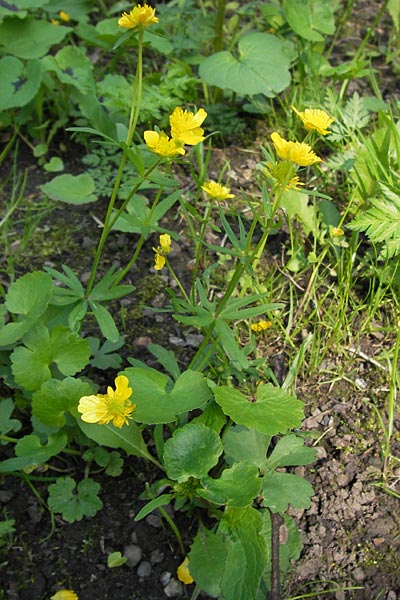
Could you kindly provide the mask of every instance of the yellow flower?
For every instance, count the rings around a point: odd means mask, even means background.
[[[177,576],[180,581],[187,585],[192,583],[194,582],[193,578],[190,573],[189,568],[189,560],[187,556],[177,569]]]
[[[281,137],[279,133],[273,132],[271,136],[277,155],[283,160],[289,160],[301,166],[308,166],[318,162],[322,162],[321,158],[317,156],[309,145],[303,142],[297,142],[287,141]]]
[[[196,114],[188,111],[184,111],[178,106],[169,117],[172,138],[178,140],[184,144],[191,145],[195,145],[201,142],[205,139],[203,135],[204,131],[200,126],[207,116],[206,111],[202,108],[198,110]]]
[[[264,331],[271,327],[272,323],[271,321],[267,320],[262,320],[258,322],[251,324],[251,330],[255,332],[259,332]]]
[[[68,22],[70,21],[70,15],[64,11],[62,10],[60,10],[58,14],[59,14],[59,19],[60,17],[61,21]]]
[[[123,11],[122,15],[118,21],[118,25],[125,28],[130,29],[134,28],[138,26],[145,28],[154,23],[156,23],[159,21],[157,17],[155,17],[155,9],[145,4],[142,6],[139,4],[128,13]]]
[[[155,267],[154,265],[155,270],[161,270],[165,265],[166,261],[165,256],[171,252],[171,238],[169,234],[161,234],[159,237],[159,246],[153,249],[155,253]]]
[[[49,599],[52,600],[78,600],[78,596],[71,590],[61,590],[57,592]]]
[[[334,119],[324,111],[320,109],[307,109],[303,112],[298,111],[293,105],[291,107],[301,119],[304,125],[307,130],[314,130],[323,135],[327,135],[331,132],[327,129],[334,121]]]
[[[132,394],[132,390],[129,386],[129,381],[126,376],[120,375],[115,380],[115,390],[108,386],[106,395],[100,394],[81,397],[78,406],[78,410],[82,415],[82,420],[88,423],[93,423],[106,424],[112,421],[114,426],[121,428],[125,424],[129,424],[128,420],[136,407],[136,405],[128,400]]]
[[[300,185],[301,186],[305,185],[295,173],[295,168],[293,164],[287,161],[279,161],[272,166],[268,163],[265,169],[265,173],[268,177],[272,177],[275,181],[274,186],[283,186],[286,191],[293,190],[298,190]]]
[[[340,237],[344,235],[344,230],[338,227],[330,226],[330,235],[333,237]]]
[[[223,186],[218,183],[214,181],[210,181],[201,186],[205,193],[211,197],[217,200],[222,201],[229,198],[234,198],[234,194],[230,194],[230,188]]]
[[[184,156],[185,151],[179,141],[175,139],[169,139],[167,135],[162,131],[160,133],[149,130],[144,132],[144,137],[147,147],[156,154],[165,158],[174,158],[179,154]]]

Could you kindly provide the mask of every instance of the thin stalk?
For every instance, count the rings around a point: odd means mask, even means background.
[[[97,248],[86,290],[86,298],[89,294],[93,287],[97,270],[105,243],[111,230],[110,224],[112,212],[116,201],[122,178],[123,173],[127,158],[127,152],[132,141],[138,120],[142,90],[143,54],[143,29],[139,28],[138,55],[135,79],[133,87],[131,110],[128,131],[116,178],[105,218],[104,225]]]
[[[187,294],[175,272],[171,266],[167,258],[165,256],[165,263],[168,270],[170,274],[176,283],[181,293],[188,304],[190,304],[190,300]]]
[[[386,474],[386,472],[390,455],[390,444],[393,433],[394,416],[396,404],[398,376],[398,362],[400,343],[400,328],[398,326],[392,361],[391,374],[390,387],[388,401],[388,421],[387,428],[385,432],[385,437],[384,462],[383,473]]]
[[[196,252],[195,263],[193,271],[192,280],[192,296],[194,302],[195,287],[195,283],[200,263],[201,255],[201,251],[210,214],[212,209],[213,203],[211,200],[206,208],[204,214],[201,224],[200,234],[196,243]],[[196,240],[197,235],[194,239]]]

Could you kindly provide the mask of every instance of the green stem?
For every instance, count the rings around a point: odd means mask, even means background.
[[[398,373],[398,362],[400,343],[400,328],[398,327],[394,349],[391,370],[391,375],[390,388],[388,400],[388,420],[387,429],[385,433],[386,440],[384,454],[384,465],[383,472],[386,473],[388,462],[390,455],[390,444],[393,433],[394,416],[395,412],[397,391]]]
[[[166,265],[169,272],[176,283],[184,298],[188,304],[190,304],[190,300],[187,294],[175,272],[171,266],[167,258],[165,256]]]
[[[195,287],[195,283],[200,263],[201,255],[201,250],[203,243],[207,226],[212,208],[212,200],[209,205],[206,207],[203,218],[201,222],[201,228],[200,233],[198,239],[196,243],[196,254],[195,263],[193,271],[192,282],[192,297],[194,302]],[[196,236],[194,239],[196,240]]]
[[[110,200],[105,217],[103,229],[97,248],[86,290],[86,297],[88,297],[93,287],[97,271],[104,246],[112,227],[111,220],[111,216],[121,183],[123,173],[127,158],[127,154],[129,147],[132,142],[138,119],[140,109],[140,105],[142,90],[142,70],[143,42],[143,31],[140,27],[139,31],[138,48],[138,55],[135,79],[133,87],[131,110],[129,122],[129,126],[126,140]],[[124,202],[126,207],[127,201]]]

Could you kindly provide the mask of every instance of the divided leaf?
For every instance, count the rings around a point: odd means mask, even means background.
[[[78,484],[70,477],[58,478],[56,483],[50,485],[48,489],[49,493],[48,504],[55,512],[61,513],[63,518],[70,523],[81,520],[85,516],[92,517],[104,506],[98,495],[100,488],[100,484],[89,478],[82,480]]]

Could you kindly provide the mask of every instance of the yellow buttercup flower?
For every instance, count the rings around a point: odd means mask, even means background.
[[[154,265],[155,270],[161,270],[165,265],[166,261],[165,256],[171,252],[171,238],[169,234],[161,234],[159,237],[159,246],[153,249],[155,253],[155,267]]]
[[[180,581],[187,585],[192,583],[194,582],[193,578],[190,573],[189,568],[189,560],[187,556],[177,569],[177,576]]]
[[[78,600],[78,597],[76,593],[71,590],[61,590],[57,592],[49,599],[52,600]]]
[[[292,162],[286,161],[279,161],[272,166],[268,163],[265,169],[265,174],[269,177],[271,177],[275,180],[274,187],[283,186],[286,191],[293,190],[298,190],[300,185],[301,186],[305,185],[295,173],[295,168]]]
[[[64,22],[69,22],[70,20],[70,15],[64,11],[62,10],[60,10],[58,14],[59,14],[59,18]]]
[[[273,132],[271,136],[277,155],[283,160],[289,160],[301,166],[308,166],[318,162],[322,162],[321,158],[317,156],[309,145],[303,142],[297,142],[287,141],[281,137],[279,133]]]
[[[330,226],[329,231],[330,229],[330,235],[333,237],[340,237],[344,235],[344,230],[338,227]]]
[[[120,375],[115,380],[115,390],[108,386],[106,395],[100,394],[81,397],[78,406],[78,410],[82,415],[82,420],[88,423],[93,423],[106,424],[112,421],[114,426],[121,428],[125,424],[129,424],[128,419],[132,418],[131,414],[137,406],[129,400],[132,394],[132,390],[129,386],[129,381],[126,376]]]
[[[179,154],[184,156],[185,152],[181,143],[175,139],[170,139],[163,131],[159,132],[149,130],[144,132],[144,137],[147,147],[156,154],[165,158],[174,158]]]
[[[330,125],[334,122],[334,119],[328,114],[324,111],[320,109],[306,109],[302,112],[298,111],[293,105],[291,107],[301,119],[304,125],[307,130],[314,130],[323,135],[329,135],[330,131],[328,129]]]
[[[266,330],[272,326],[272,322],[268,320],[262,320],[258,322],[251,324],[251,330],[255,332],[261,332]]]
[[[200,127],[207,116],[206,111],[202,108],[198,110],[196,114],[177,107],[169,117],[172,138],[178,140],[184,144],[191,145],[196,145],[204,140],[204,130]]]
[[[220,201],[231,198],[234,198],[234,194],[230,194],[230,188],[223,186],[217,182],[210,180],[212,181],[207,182],[202,186],[201,186],[205,193],[210,196],[210,197]]]
[[[155,15],[155,9],[145,4],[142,6],[139,4],[128,13],[123,11],[122,15],[118,21],[118,26],[125,28],[130,29],[134,28],[138,26],[145,28],[154,23],[158,23],[158,19]]]

